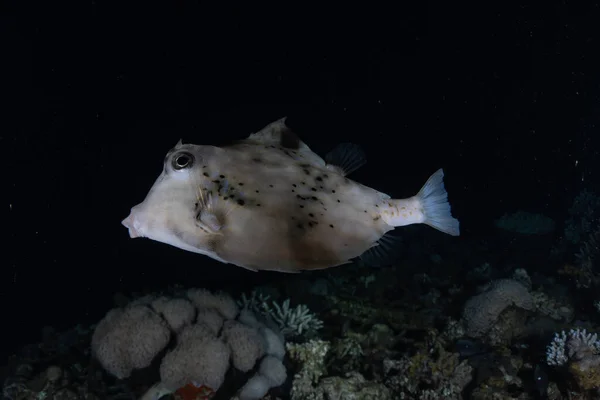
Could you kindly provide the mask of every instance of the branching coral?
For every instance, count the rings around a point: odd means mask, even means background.
[[[302,304],[292,307],[290,305],[290,299],[286,299],[282,304],[270,300],[270,296],[253,291],[250,297],[243,294],[239,304],[242,308],[245,308],[269,318],[275,322],[279,327],[281,333],[287,337],[300,336],[311,337],[316,335],[317,331],[322,328],[323,323],[306,305]]]
[[[464,388],[471,382],[473,369],[466,360],[461,361],[458,354],[445,351],[442,343],[435,341],[430,347],[426,347],[411,356],[405,356],[398,360],[385,359],[383,364],[386,381],[386,385],[402,396],[401,398],[410,398],[437,399],[461,399]]]
[[[312,340],[302,344],[296,344],[288,343],[286,346],[291,359],[300,365],[300,370],[294,377],[291,393],[292,400],[306,400],[311,399],[314,392],[314,388],[321,377],[327,372],[325,361],[330,348],[330,342],[319,340]]]
[[[568,334],[563,331],[559,334],[557,333],[552,341],[547,347],[546,358],[548,365],[557,366],[567,366],[580,388],[587,390],[594,389],[600,387],[600,341],[597,334],[588,333],[585,329],[571,329]]]

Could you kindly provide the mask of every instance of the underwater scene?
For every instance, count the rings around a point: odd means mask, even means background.
[[[600,56],[600,6],[596,1],[461,5],[438,2],[319,9],[190,2],[137,6],[95,0],[79,9],[63,4],[37,3],[35,13],[14,1],[0,17],[6,43],[5,116],[0,140],[5,157],[5,238],[1,274],[3,342],[0,348],[0,398],[7,400],[280,400],[600,399]]]

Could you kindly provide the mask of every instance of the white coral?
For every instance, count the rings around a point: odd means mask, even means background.
[[[283,303],[280,304],[274,301],[270,301],[270,296],[258,293],[254,290],[249,298],[243,293],[242,298],[238,303],[242,307],[269,318],[275,322],[284,336],[300,336],[302,335],[309,336],[313,335],[322,328],[323,323],[306,305],[302,304],[292,307],[290,305],[290,299],[286,299]]]
[[[588,333],[585,329],[576,328],[578,329],[571,329],[568,334],[564,330],[560,334],[556,333],[551,343],[547,346],[546,359],[548,365],[559,366],[563,365],[572,359],[579,360],[592,354],[600,353],[600,341],[597,334]]]
[[[564,364],[569,360],[565,352],[565,348],[567,337],[566,333],[563,330],[560,334],[556,333],[551,343],[548,345],[546,353],[546,360],[548,365],[559,366]]]

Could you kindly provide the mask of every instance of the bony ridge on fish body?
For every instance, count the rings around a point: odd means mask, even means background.
[[[356,145],[344,144],[337,147],[323,159],[315,153],[288,128],[283,117],[238,143],[222,147],[178,143],[165,157],[163,170],[142,203],[133,207],[129,216],[122,222],[132,238],[145,237],[189,251],[203,254],[225,263],[230,263],[252,270],[272,270],[288,272],[326,268],[345,264],[358,257],[372,264],[386,258],[393,246],[387,233],[396,227],[414,224],[426,224],[453,236],[459,236],[459,221],[452,217],[441,169],[431,176],[416,196],[405,199],[391,199],[388,195],[351,180],[345,176],[366,163],[363,152]]]

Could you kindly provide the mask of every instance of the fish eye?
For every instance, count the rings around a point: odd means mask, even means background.
[[[194,158],[193,155],[187,152],[182,152],[174,156],[172,160],[172,165],[175,170],[180,170],[191,167],[194,162]]]

